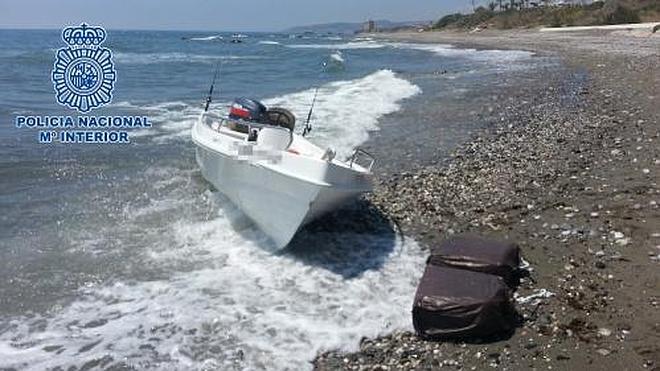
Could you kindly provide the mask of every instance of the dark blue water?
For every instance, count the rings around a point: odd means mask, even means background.
[[[50,76],[57,48],[65,47],[58,31],[0,31],[0,299],[0,366],[40,370],[50,367],[127,365],[138,368],[197,369],[302,369],[319,349],[355,348],[362,337],[409,326],[408,307],[423,258],[414,241],[370,232],[343,231],[327,232],[302,231],[301,242],[312,247],[303,260],[296,253],[270,254],[271,242],[200,177],[188,131],[199,114],[216,66],[221,65],[212,110],[222,110],[236,96],[250,96],[291,109],[301,119],[306,116],[316,87],[320,87],[310,139],[321,146],[334,147],[342,156],[369,139],[382,123],[412,130],[422,121],[451,144],[465,137],[477,122],[434,122],[432,106],[445,104],[469,112],[485,86],[504,89],[513,75],[538,68],[540,61],[526,52],[461,50],[444,45],[403,44],[362,38],[317,36],[309,38],[272,34],[249,34],[232,44],[232,35],[220,33],[109,31],[104,46],[112,50],[117,76],[112,104],[92,111],[94,115],[146,115],[153,124],[152,128],[131,130],[131,144],[38,144],[37,130],[14,127],[15,115],[76,115],[57,104]]]

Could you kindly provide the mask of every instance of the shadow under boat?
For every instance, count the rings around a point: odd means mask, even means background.
[[[281,253],[291,256],[306,264],[328,270],[349,279],[359,276],[367,271],[380,269],[394,250],[397,244],[397,238],[403,239],[396,226],[385,214],[366,199],[361,198],[321,217],[303,227]]]
[[[289,256],[308,265],[325,269],[348,279],[358,277],[365,272],[380,269],[385,263],[398,244],[402,243],[403,237],[399,227],[379,209],[368,200],[361,197],[309,223],[300,229],[286,248],[272,253],[277,255]],[[273,248],[264,245],[273,243],[265,239],[256,239],[253,230],[256,226],[225,196],[199,175],[198,179],[201,184],[210,185],[217,197],[221,198],[219,205],[229,215],[233,215],[229,219],[231,225],[242,237],[256,242],[269,251]]]

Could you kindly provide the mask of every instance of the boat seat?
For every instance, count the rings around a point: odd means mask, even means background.
[[[292,133],[287,129],[280,127],[265,127],[260,130],[258,134],[257,141],[258,146],[273,150],[282,151],[286,150],[290,145],[292,143],[293,139]]]

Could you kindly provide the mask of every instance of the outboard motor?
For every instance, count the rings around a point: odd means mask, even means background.
[[[292,132],[295,127],[295,116],[288,110],[282,108],[276,107],[269,109],[263,104],[256,100],[242,97],[234,100],[230,107],[229,116],[230,119],[254,122],[258,123],[286,128]],[[239,128],[239,131],[243,131],[247,133],[244,128]],[[242,124],[237,123],[240,127]]]
[[[242,97],[234,100],[230,108],[229,114],[229,118],[233,119],[249,121],[260,122],[262,123],[267,122],[268,117],[266,113],[267,109],[260,101]]]

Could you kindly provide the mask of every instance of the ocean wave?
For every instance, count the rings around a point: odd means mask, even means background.
[[[200,37],[196,37],[184,38],[185,40],[198,41],[207,41],[222,40],[223,38],[223,36],[219,35],[212,35],[210,36]]]
[[[404,49],[410,49],[430,52],[440,56],[455,57],[462,57],[484,62],[503,62],[503,63],[527,60],[536,55],[532,52],[517,50],[479,50],[471,48],[457,48],[448,44],[431,44],[409,43],[388,43],[387,45],[395,48]]]
[[[197,105],[182,101],[175,101],[145,104],[139,104],[126,101],[112,103],[112,107],[127,109],[146,115],[153,126],[151,128],[136,130],[130,133],[132,138],[145,137],[149,137],[155,142],[160,144],[189,137],[189,131],[201,112],[202,108],[201,101]],[[212,109],[220,109],[228,104],[224,102],[214,102],[211,106]]]
[[[115,52],[113,55],[115,61],[119,63],[132,64],[168,63],[194,62],[199,63],[207,63],[212,64],[220,60],[255,60],[261,59],[265,58],[261,56],[247,55],[243,56],[239,55],[215,55],[191,54],[178,52],[162,53],[137,53]]]
[[[351,80],[333,82],[323,85],[319,89],[313,116],[314,132],[308,137],[311,141],[324,147],[333,147],[341,156],[348,156],[354,148],[368,139],[369,131],[378,130],[378,119],[384,115],[397,111],[402,100],[420,93],[420,88],[389,70],[380,70],[362,78]],[[202,105],[179,101],[142,105],[123,102],[114,103],[119,107],[130,108],[145,113],[154,124],[152,128],[134,132],[133,136],[151,137],[154,142],[159,143],[181,140],[188,140],[191,128],[201,112]],[[267,99],[263,102],[269,106],[280,106],[291,110],[298,119],[298,129],[302,128],[302,121],[307,115],[314,93],[314,88]],[[211,110],[225,112],[229,102],[213,102]]]
[[[286,45],[290,48],[307,49],[334,49],[338,50],[353,49],[374,49],[383,48],[387,46],[385,44],[372,41],[354,41],[350,42],[344,43],[320,44],[296,44]]]
[[[268,40],[261,40],[263,41],[259,41],[258,44],[267,45],[281,45],[281,43],[276,41]]]
[[[142,267],[153,267],[166,274],[83,286],[78,290],[77,299],[44,315],[35,314],[7,318],[7,325],[0,332],[0,365],[30,371],[84,366],[109,356],[113,359],[105,367],[122,362],[135,366],[146,365],[158,369],[237,369],[312,370],[311,361],[318,352],[330,349],[357,350],[362,337],[372,337],[394,330],[410,330],[409,308],[425,255],[415,241],[393,233],[334,231],[301,231],[303,241],[324,246],[304,254],[272,254],[267,250],[272,244],[265,235],[251,225],[240,211],[204,184],[202,192],[193,185],[198,172],[187,166],[153,164],[139,174],[140,181],[149,186],[138,202],[126,203],[122,213],[122,223],[112,230],[94,234],[84,249],[107,249],[106,234],[114,240],[126,232],[123,228],[139,228],[140,242],[130,248]],[[181,106],[180,102],[172,102],[162,107],[173,108]],[[346,277],[355,268],[361,273]]]
[[[353,80],[333,82],[319,87],[317,99],[313,114],[314,131],[309,140],[325,147],[333,147],[340,155],[347,156],[353,148],[367,140],[369,135],[369,131],[378,130],[378,119],[384,115],[397,111],[401,100],[411,97],[421,92],[420,88],[406,80],[399,77],[393,72],[389,70],[380,70],[365,77]],[[306,117],[314,92],[314,88],[304,91],[265,100],[266,105],[280,106],[290,109],[301,120]]]
[[[342,51],[336,50],[328,56],[322,64],[325,72],[329,73],[340,72],[345,70],[345,61]]]
[[[175,223],[171,237],[174,251],[153,252],[151,259],[171,260],[202,259],[213,262],[210,267],[176,275],[169,280],[156,280],[133,283],[119,282],[105,286],[81,289],[81,298],[51,317],[40,317],[15,321],[0,337],[0,355],[3,365],[28,370],[41,370],[83,364],[109,356],[133,364],[151,364],[158,368],[175,369],[283,369],[312,370],[311,361],[318,352],[330,349],[357,350],[361,339],[380,335],[387,331],[410,328],[409,309],[418,273],[423,266],[424,258],[415,242],[408,239],[398,242],[382,268],[349,280],[328,270],[304,264],[290,256],[272,255],[234,232],[227,219],[220,217],[205,223]],[[360,256],[356,251],[377,252],[391,242],[377,236],[344,234],[324,236],[352,248],[342,250],[346,258],[360,262],[371,257],[369,253]],[[14,347],[9,337],[20,339],[25,345]]]
[[[330,58],[335,61],[340,63],[344,63],[345,61],[343,55],[341,51],[336,51],[330,55]]]

